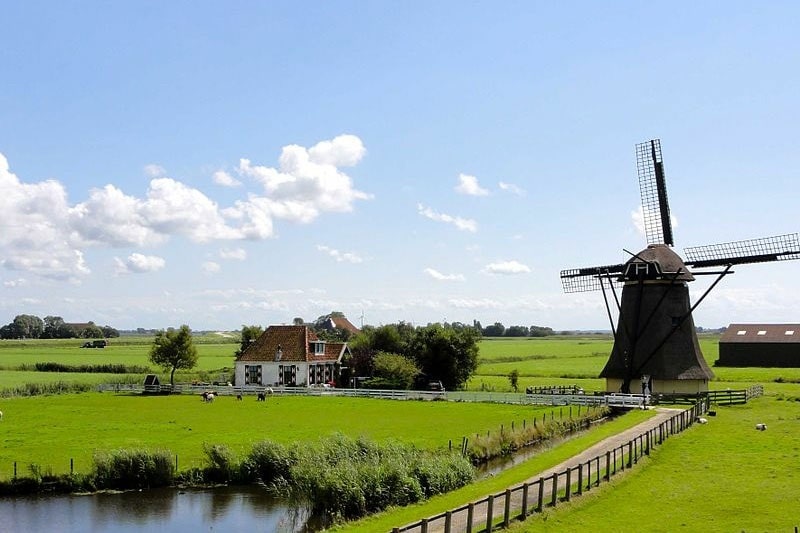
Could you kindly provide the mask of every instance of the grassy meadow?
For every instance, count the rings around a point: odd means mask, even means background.
[[[178,456],[181,469],[202,464],[203,444],[224,444],[237,452],[244,452],[256,442],[267,439],[282,443],[311,440],[338,432],[355,437],[364,436],[377,441],[400,441],[426,449],[446,449],[450,440],[457,449],[463,436],[477,433],[498,432],[501,424],[508,429],[513,421],[518,426],[551,411],[550,407],[534,408],[521,406],[471,403],[377,400],[362,398],[273,396],[263,403],[250,396],[239,402],[233,396],[222,396],[211,404],[204,403],[196,395],[146,396],[136,394],[86,393],[52,396],[7,398],[0,403],[5,416],[0,426],[0,479],[13,475],[13,461],[22,469],[32,463],[51,468],[54,474],[68,472],[70,459],[74,459],[76,471],[87,471],[94,452],[122,448],[167,449]]]
[[[0,425],[0,479],[10,477],[15,460],[21,476],[32,462],[55,473],[68,472],[71,457],[77,471],[86,471],[94,451],[124,448],[168,449],[179,457],[180,469],[202,465],[204,444],[226,444],[238,455],[262,438],[282,442],[311,440],[336,432],[383,441],[397,439],[428,450],[460,444],[462,436],[490,431],[537,416],[534,408],[508,405],[435,402],[406,402],[328,397],[271,397],[266,403],[222,397],[209,406],[194,396],[142,396],[92,392],[88,393],[26,397],[0,397],[0,409],[6,414]],[[787,531],[800,522],[795,510],[800,481],[796,466],[800,457],[800,368],[722,368],[712,366],[718,355],[717,336],[700,336],[702,351],[717,378],[709,384],[712,389],[743,388],[756,383],[765,385],[765,396],[744,406],[720,406],[707,425],[696,425],[656,450],[651,457],[602,488],[513,527],[513,531],[557,531],[587,529],[598,531],[673,531],[678,529],[712,531]],[[607,336],[481,340],[478,371],[467,384],[469,390],[512,391],[509,374],[517,370],[519,392],[528,386],[577,385],[587,390],[601,390],[605,384],[597,377],[611,352],[612,340]],[[81,341],[0,341],[0,390],[31,383],[66,381],[93,383],[140,380],[141,375],[37,372],[30,366],[39,361],[75,365],[108,363],[149,367],[165,380],[169,374],[148,363],[149,337],[114,339],[106,349],[80,349]],[[446,510],[514,485],[609,434],[635,423],[648,414],[639,410],[543,452],[499,474],[414,506],[390,510],[367,519],[337,527],[343,531],[381,531]],[[196,343],[200,356],[197,370],[176,375],[176,381],[213,380],[232,369],[236,340],[210,336]],[[754,431],[757,422],[767,423],[767,432]],[[608,512],[621,507],[625,513]]]

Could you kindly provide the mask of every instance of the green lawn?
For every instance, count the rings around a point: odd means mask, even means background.
[[[650,457],[603,488],[513,527],[511,532],[570,531],[669,532],[680,531],[726,532],[737,531],[793,531],[800,523],[798,496],[800,490],[800,396],[786,399],[771,396],[755,400],[746,405],[717,408],[717,417],[708,417],[709,424],[695,426],[656,449]],[[754,429],[755,423],[766,423],[768,428],[764,433]],[[613,509],[624,510],[620,512],[608,512]]]
[[[195,395],[150,396],[103,393],[78,394],[2,399],[0,406],[5,415],[0,425],[0,477],[10,477],[15,460],[20,469],[31,463],[50,466],[55,473],[68,471],[70,458],[74,458],[76,470],[87,471],[94,450],[108,450],[122,448],[165,448],[178,455],[181,468],[200,465],[203,444],[225,444],[240,452],[259,440],[268,439],[283,442],[307,440],[337,432],[380,440],[397,440],[430,449],[447,447],[450,439],[457,448],[463,436],[509,428],[513,422],[518,426],[551,411],[550,407],[534,408],[530,406],[445,402],[381,400],[360,398],[271,396],[266,403],[257,402],[252,395],[239,402],[232,396],[221,396],[213,404],[205,404]]]

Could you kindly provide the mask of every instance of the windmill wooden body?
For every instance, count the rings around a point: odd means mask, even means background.
[[[673,238],[659,139],[636,145],[637,165],[642,201],[642,211],[648,247],[632,256],[626,263],[577,269],[563,270],[560,275],[565,292],[602,291],[614,337],[612,353],[600,376],[606,379],[607,392],[642,393],[698,393],[708,390],[708,383],[714,376],[703,356],[696,333],[692,312],[724,276],[731,273],[733,265],[740,264],[800,259],[800,244],[796,234],[686,248],[686,262],[672,250]],[[690,301],[688,284],[701,274],[718,276],[693,306]],[[616,304],[618,319],[614,328],[610,299]]]

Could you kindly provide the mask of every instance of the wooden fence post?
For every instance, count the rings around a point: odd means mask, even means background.
[[[565,495],[565,499],[567,502],[570,501],[571,483],[571,476],[572,468],[568,467],[566,471],[566,484],[565,486],[566,490]]]
[[[511,489],[506,489],[505,494],[504,511],[504,515],[503,526],[506,530],[509,527],[510,521],[511,492]]]
[[[555,507],[557,505],[558,487],[558,472],[553,474],[553,481],[551,491],[551,506]]]
[[[540,477],[538,481],[539,485],[538,496],[537,508],[537,512],[541,513],[543,508],[544,486],[544,478]]]
[[[424,517],[420,522],[420,532],[423,533],[427,533],[428,525],[428,520]]]
[[[591,488],[592,480],[591,459],[587,462],[587,482],[586,489],[588,492]]]
[[[493,515],[493,508],[494,496],[490,494],[487,499],[486,529],[485,530],[487,533],[491,533],[492,529]]]
[[[521,520],[523,520],[527,517],[528,503],[529,484],[524,482],[522,490],[522,507],[520,517]]]
[[[467,526],[466,533],[472,533],[472,527],[474,516],[474,503],[469,503],[467,510]]]
[[[577,490],[578,495],[582,495],[583,491],[583,464],[579,464],[578,467],[578,484],[577,482],[578,492]]]
[[[628,444],[628,468],[631,468],[633,464],[634,448],[634,442],[632,439]]]
[[[447,511],[445,514],[445,522],[444,529],[445,533],[451,533],[452,513],[451,511]]]
[[[605,478],[607,481],[610,480],[610,467],[611,455],[611,451],[607,451],[606,454],[606,473]],[[615,467],[616,469],[616,464]]]

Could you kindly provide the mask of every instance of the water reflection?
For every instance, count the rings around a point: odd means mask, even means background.
[[[314,531],[318,528],[305,509],[291,507],[270,497],[259,486],[180,491],[167,489],[136,492],[40,497],[0,498],[0,531],[46,531],[52,533],[113,531],[117,533],[152,531],[170,532],[223,530],[227,531],[272,532],[288,533]]]

